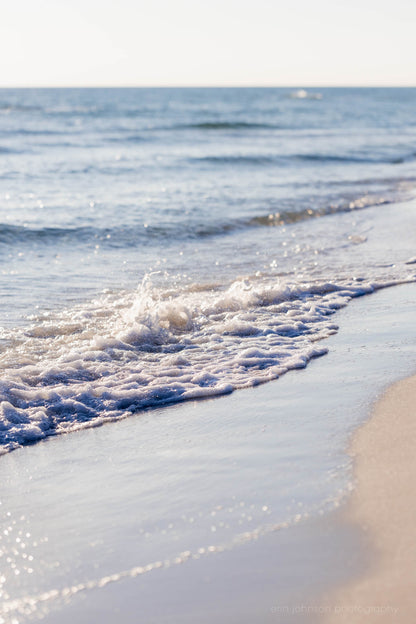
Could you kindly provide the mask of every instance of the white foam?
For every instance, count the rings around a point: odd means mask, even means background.
[[[135,292],[106,295],[81,307],[41,319],[25,330],[13,330],[4,336],[11,344],[1,356],[0,415],[0,440],[2,453],[45,437],[121,418],[145,408],[165,405],[184,400],[220,395],[275,379],[289,370],[304,367],[310,359],[326,353],[325,345],[318,342],[337,331],[331,316],[353,297],[368,293],[383,285],[350,281],[338,284],[325,282],[293,283],[256,277],[236,280],[225,289],[194,287],[173,293],[153,286],[147,277]]]

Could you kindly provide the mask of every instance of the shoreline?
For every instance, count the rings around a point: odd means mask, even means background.
[[[373,553],[358,525],[342,521],[343,504],[351,479],[351,460],[345,456],[349,438],[368,416],[372,403],[387,384],[407,376],[415,347],[408,341],[414,327],[414,283],[380,291],[355,301],[339,312],[342,330],[328,339],[330,353],[275,382],[212,400],[183,404],[142,414],[110,425],[57,437],[2,456],[2,477],[0,517],[5,531],[2,545],[11,567],[5,571],[3,587],[5,603],[0,608],[5,624],[40,620],[46,624],[89,624],[94,618],[108,624],[122,617],[124,623],[151,622],[243,623],[316,622],[323,613],[313,607],[324,594],[331,594],[366,572]],[[16,539],[24,539],[26,560],[15,559]]]
[[[416,437],[416,376],[412,376],[392,384],[375,404],[370,419],[354,434],[349,451],[354,461],[355,488],[341,519],[351,526],[358,527],[364,534],[369,548],[372,552],[371,563],[363,573],[331,592],[323,601],[328,606],[328,615],[322,620],[328,624],[347,621],[351,623],[390,621],[410,624],[416,620],[416,604],[414,598],[414,589],[416,585],[416,541],[414,483],[416,472],[416,455],[413,447]]]

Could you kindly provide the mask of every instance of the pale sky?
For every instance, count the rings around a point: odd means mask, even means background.
[[[35,0],[3,0],[0,12],[0,86],[233,86],[390,85],[416,86],[416,0],[204,0]]]

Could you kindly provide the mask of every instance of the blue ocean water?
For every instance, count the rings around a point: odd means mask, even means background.
[[[336,311],[352,298],[415,277],[413,261],[398,244],[371,246],[370,213],[375,221],[388,204],[411,198],[416,178],[416,89],[232,89],[25,89],[0,91],[0,346],[0,441],[3,451],[59,433],[122,418],[143,409],[188,399],[218,395],[268,381],[327,352],[324,338],[337,331]]]

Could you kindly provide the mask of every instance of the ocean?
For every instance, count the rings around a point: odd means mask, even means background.
[[[337,330],[336,311],[351,299],[384,286],[415,278],[411,257],[397,262],[396,251],[386,258],[384,249],[367,254],[370,226],[362,227],[362,214],[371,207],[382,213],[386,204],[411,196],[416,177],[416,89],[342,89],[302,90],[254,89],[44,89],[0,90],[0,240],[1,419],[0,443],[3,451],[59,433],[128,416],[141,410],[184,400],[220,395],[272,380],[326,352],[325,338]]]
[[[395,298],[395,286],[416,282],[415,215],[416,89],[163,88],[164,89],[0,89],[0,447],[5,477],[0,495],[5,532],[1,544],[8,563],[0,584],[5,605],[0,612],[3,622],[44,616],[51,600],[65,603],[73,596],[161,569],[229,551],[336,506],[349,491],[350,465],[344,454],[347,435],[364,417],[369,385],[405,369],[410,355],[401,332],[409,332],[405,295]],[[371,339],[365,317],[342,325],[349,302],[382,290],[384,296],[366,309],[376,328],[379,304],[387,310],[396,342],[384,330]],[[347,336],[332,364],[326,354],[348,324]],[[372,342],[372,366],[357,341]],[[271,381],[256,398],[248,389]],[[76,536],[70,548],[63,536]]]

